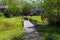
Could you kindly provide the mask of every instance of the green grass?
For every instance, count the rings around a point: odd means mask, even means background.
[[[37,20],[37,22],[43,22],[41,19],[41,16],[29,16],[27,17],[35,20]],[[47,19],[45,19],[44,22],[48,22],[47,21]]]
[[[21,17],[13,17],[13,18],[2,18],[0,20],[1,23],[0,23],[0,27],[2,27],[3,28],[3,30],[0,30],[0,40],[10,40],[11,38],[15,36],[22,35],[23,32],[23,28],[22,28],[22,20]],[[7,26],[7,25],[10,25],[11,24],[11,25],[14,25],[12,26],[13,28],[12,29],[4,29],[4,28],[6,28],[6,26],[9,27],[9,26]],[[6,26],[3,27],[3,25],[5,25],[6,24]],[[2,24],[4,24],[2,25]],[[2,24],[1,24],[2,23]]]
[[[0,27],[10,27],[8,28],[12,27],[16,28],[14,27],[18,27],[22,26],[21,23],[22,25],[22,21],[21,17],[15,17],[11,18],[0,18]]]
[[[60,30],[59,32],[60,28],[59,27],[47,25],[41,26],[43,25],[39,25],[38,24],[37,29],[40,33],[41,34],[46,38],[47,38],[47,40],[51,39],[52,40],[60,40]]]
[[[2,14],[0,11],[0,18],[4,18],[3,12]]]

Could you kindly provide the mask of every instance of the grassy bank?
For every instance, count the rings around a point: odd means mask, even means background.
[[[0,30],[0,40],[11,40],[11,38],[13,38],[15,36],[22,35],[23,31],[22,25],[22,21],[21,17],[15,17],[11,18],[0,18],[0,28],[2,28],[2,30]],[[11,28],[12,27],[14,28]],[[4,30],[4,28],[5,28],[5,29]],[[10,29],[9,30],[9,28],[10,28]]]

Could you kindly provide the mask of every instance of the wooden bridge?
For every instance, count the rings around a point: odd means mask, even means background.
[[[30,19],[28,20],[24,19],[23,21],[24,31],[25,29],[25,34],[23,38],[25,39],[23,40],[43,40],[45,39],[41,36],[40,35],[36,29],[35,26],[36,28],[37,22],[38,21]]]

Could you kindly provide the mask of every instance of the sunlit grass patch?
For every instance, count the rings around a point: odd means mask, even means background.
[[[21,35],[19,36],[21,36],[23,32],[22,24],[22,20],[21,17],[15,17],[11,18],[1,18],[0,21],[0,29],[1,27],[4,29],[1,30],[0,31],[0,40],[9,40],[15,36]],[[5,31],[4,28],[9,28],[7,27],[14,27],[12,28],[11,28],[7,30],[7,29]]]
[[[22,35],[23,31],[23,29],[19,27],[17,28],[12,29],[10,30],[6,30],[0,31],[0,40],[9,40],[13,37],[15,36]]]
[[[43,19],[42,21],[41,16],[28,16],[26,17],[30,18],[34,20],[37,20],[37,22],[43,22]],[[45,23],[48,22],[46,17],[44,20]]]
[[[6,22],[0,21],[0,30],[2,30],[14,28],[14,25]]]
[[[14,25],[14,27],[18,27],[21,26],[22,21],[21,17],[14,17],[12,18],[1,18],[0,20],[0,24],[6,24],[6,26],[9,25]]]

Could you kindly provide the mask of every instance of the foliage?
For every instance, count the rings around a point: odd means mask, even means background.
[[[23,8],[23,13],[27,15],[31,12],[31,6],[33,6],[29,3],[25,2],[22,4]]]
[[[12,5],[19,5],[20,4],[20,0],[9,0],[9,4]]]
[[[3,5],[19,5],[20,3],[20,1],[18,0],[12,0],[14,1],[10,0],[4,0],[0,1],[0,3],[1,7]]]
[[[60,28],[56,26],[46,25],[37,25],[37,27],[36,27],[38,31],[40,34],[40,35],[44,36],[46,40],[60,40],[60,30],[59,32]]]
[[[22,12],[22,8],[20,8],[17,6],[11,6],[11,4],[8,8],[9,13],[11,13],[13,15],[20,14]]]
[[[44,5],[42,6],[44,9],[44,13],[45,11],[48,15],[48,20],[50,24],[59,25],[60,23],[60,9],[59,11],[60,7],[59,9],[60,1],[60,0],[45,0]]]
[[[1,29],[2,26],[4,26],[4,28],[2,30],[0,30],[0,40],[11,40],[11,38],[13,38],[14,36],[21,36],[23,34],[22,21],[21,17],[13,17],[13,18],[0,18],[0,21],[1,23],[0,23],[0,29]],[[5,31],[4,28],[6,28],[6,26],[4,26],[4,22],[6,22],[8,24],[8,23],[14,25],[12,29],[6,29]],[[1,24],[3,25],[1,26]],[[3,23],[3,24],[2,24]],[[8,27],[9,27],[9,26]]]
[[[8,5],[8,0],[1,0],[0,3],[1,7],[3,5]]]

